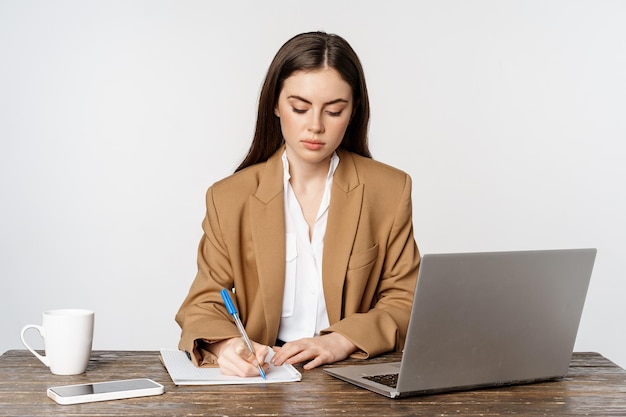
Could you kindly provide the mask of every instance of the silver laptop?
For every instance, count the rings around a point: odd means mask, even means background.
[[[596,249],[554,250],[453,254],[425,254],[422,259],[405,346],[401,362],[393,363],[326,367],[324,371],[333,376],[391,398],[541,381],[563,377],[568,370],[596,254]]]

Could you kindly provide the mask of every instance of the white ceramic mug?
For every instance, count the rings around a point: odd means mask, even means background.
[[[62,375],[73,375],[85,372],[91,353],[94,323],[94,312],[90,310],[78,309],[61,309],[45,311],[42,315],[42,326],[32,324],[24,326],[21,332],[22,343],[43,363],[48,366],[53,374]],[[39,354],[26,343],[24,336],[26,331],[32,328],[38,330],[44,340],[45,356]]]

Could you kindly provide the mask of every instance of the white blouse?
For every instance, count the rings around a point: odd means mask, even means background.
[[[339,158],[336,153],[332,155],[324,192],[312,233],[313,238],[309,239],[309,228],[304,216],[300,205],[290,184],[289,164],[285,152],[282,157],[284,170],[284,197],[286,232],[286,260],[285,281],[281,320],[278,335],[279,339],[286,342],[317,335],[329,325],[322,283],[322,264],[324,237],[326,229],[333,176],[339,162]]]

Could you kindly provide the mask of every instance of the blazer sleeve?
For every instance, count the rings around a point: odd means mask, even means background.
[[[337,332],[345,336],[357,346],[358,350],[353,356],[362,357],[370,357],[393,350],[401,351],[403,348],[409,321],[420,261],[420,256],[413,234],[411,189],[412,185],[410,176],[405,173],[405,181],[389,234],[385,247],[379,251],[377,262],[383,267],[374,267],[368,279],[376,284],[376,290],[372,299],[362,300],[363,304],[371,303],[361,312],[345,312],[345,316],[338,322],[331,325],[324,333]],[[349,297],[350,293],[343,296]]]
[[[207,210],[202,225],[204,233],[201,239],[198,250],[198,271],[187,296],[176,314],[176,320],[182,329],[179,349],[187,352],[196,365],[211,364],[216,363],[216,357],[205,348],[208,343],[221,340],[239,335],[238,330],[230,318],[223,304],[220,294],[222,288],[232,289],[234,285],[233,274],[225,244],[222,238],[221,230],[213,198],[213,188],[209,188],[206,195],[206,204]]]

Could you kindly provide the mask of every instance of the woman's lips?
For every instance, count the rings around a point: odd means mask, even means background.
[[[317,150],[323,147],[324,143],[320,141],[314,140],[303,140],[302,142],[304,146],[305,147],[310,150]]]

